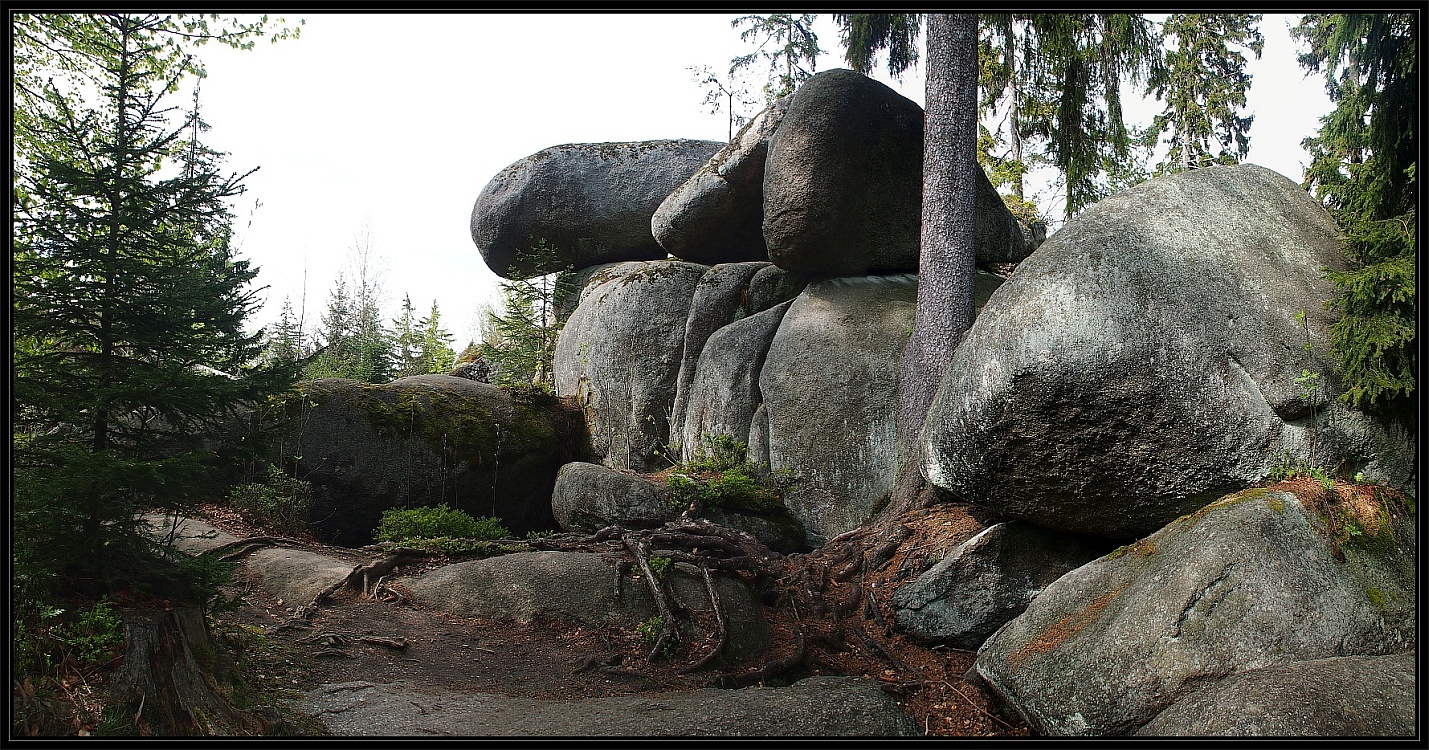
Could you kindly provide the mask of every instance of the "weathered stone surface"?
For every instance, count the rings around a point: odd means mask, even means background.
[[[591,533],[612,525],[635,528],[656,526],[679,517],[686,508],[667,484],[655,482],[644,476],[620,471],[595,464],[577,462],[564,466],[558,476],[552,499],[553,513],[563,530]],[[786,553],[802,549],[804,541],[804,530],[786,513],[772,512],[764,508],[722,507],[713,506],[704,508],[703,518],[725,527],[746,532],[774,551]]]
[[[554,357],[556,392],[562,396],[575,396],[585,410],[594,450],[606,466],[642,471],[667,467],[669,463],[659,456],[669,438],[669,422],[683,353],[686,324],[694,291],[708,267],[679,261],[658,261],[632,265],[621,264],[598,272],[586,285],[579,304],[560,333]]]
[[[1400,653],[1416,644],[1414,517],[1402,512],[1378,520],[1381,508],[1351,504],[1330,508],[1327,513],[1357,519],[1362,535],[1334,539],[1319,516],[1297,494],[1258,488],[1228,496],[1128,546],[1070,572],[1047,587],[1023,613],[994,634],[981,648],[974,669],[994,693],[1022,715],[1035,732],[1045,735],[1117,735],[1132,732],[1208,682],[1263,667],[1344,656],[1370,656]]]
[[[705,342],[688,389],[685,408],[676,412],[684,414],[679,434],[680,445],[686,460],[697,454],[705,445],[707,435],[724,435],[749,444],[754,411],[763,403],[759,388],[759,377],[769,346],[791,302],[784,302],[770,309],[736,321],[719,329]]]
[[[149,537],[161,543],[172,543],[173,547],[182,552],[195,555],[205,553],[231,543],[239,541],[237,537],[207,523],[186,517],[160,513],[147,513],[142,516]]]
[[[684,422],[689,395],[688,391],[706,342],[715,331],[735,320],[757,311],[750,309],[748,293],[750,282],[757,272],[770,265],[766,261],[715,265],[706,272],[695,289],[687,319],[682,357],[670,419],[672,435],[679,431]]]
[[[1187,694],[1134,734],[1141,737],[1414,737],[1416,733],[1416,659],[1413,651],[1387,656],[1340,657],[1269,666],[1227,676]]]
[[[792,273],[772,264],[768,264],[757,272],[751,279],[748,288],[748,306],[751,311],[760,311],[769,309],[780,303],[794,299],[810,281],[805,275]]]
[[[683,508],[673,503],[664,486],[638,475],[628,474],[596,464],[574,462],[561,467],[552,496],[552,510],[558,524],[563,530],[591,533],[616,523],[629,528],[657,526],[679,516]]]
[[[771,342],[758,383],[768,421],[769,460],[772,471],[792,470],[800,480],[785,493],[785,501],[815,546],[866,521],[892,490],[897,454],[894,406],[898,361],[912,324],[916,287],[915,276],[838,278],[811,283],[790,305]]]
[[[788,107],[789,97],[784,97],[760,112],[743,127],[730,143],[717,153],[686,182],[673,190],[655,211],[651,225],[652,235],[671,255],[688,261],[709,264],[768,260],[762,227],[764,168],[768,144]]]
[[[343,379],[301,381],[282,414],[289,436],[282,445],[288,456],[297,458],[297,475],[314,485],[310,517],[319,536],[329,542],[353,547],[371,543],[371,535],[385,509],[445,504],[477,516],[496,516],[515,534],[556,528],[550,509],[550,493],[561,465],[586,457],[584,432],[580,415],[549,396],[519,403],[497,386],[448,375],[422,375],[378,385]]]
[[[621,578],[619,595],[614,594],[615,561],[597,553],[557,552],[521,552],[452,564],[409,579],[406,585],[419,605],[459,616],[528,622],[540,618],[633,628],[659,612],[643,580],[629,573]],[[722,656],[732,662],[743,661],[769,649],[771,634],[748,587],[738,580],[716,574],[716,589],[725,612],[729,637]],[[704,582],[692,567],[679,564],[668,579],[672,597],[689,610],[708,611],[710,605]]]
[[[787,270],[825,275],[852,276],[917,270],[922,197],[923,113],[919,106],[881,83],[849,70],[836,69],[819,73],[808,80],[792,95],[788,110],[768,146],[763,187],[763,231],[770,261]],[[1032,252],[1036,240],[1023,230],[980,169],[976,191],[976,253],[979,263],[1016,262]]]
[[[365,681],[321,686],[296,702],[301,709],[319,717],[335,736],[656,737],[920,737],[919,727],[874,680],[860,677],[815,676],[784,687],[765,686],[731,690],[713,688],[648,696],[612,696],[575,701],[543,700],[484,693],[440,693],[427,686],[404,683],[377,684]]]
[[[1327,386],[1334,380],[1323,304],[1334,292],[1320,270],[1340,263],[1339,233],[1330,217],[1296,183],[1258,166],[1208,168],[1152,180],[1095,205],[1076,217],[1022,264],[988,304],[954,354],[921,436],[923,469],[930,481],[962,498],[1050,528],[1124,538],[1145,534],[1227,492],[1252,485],[1287,453],[1308,460],[1309,434],[1319,436],[1314,461],[1332,467],[1344,460],[1364,466],[1365,477],[1403,485],[1413,476],[1412,439],[1393,435],[1337,404],[1324,406],[1329,388],[1320,388],[1317,425],[1295,379],[1306,370]]]
[[[257,583],[259,587],[277,599],[289,610],[296,611],[310,604],[319,593],[344,580],[358,563],[305,550],[276,547],[258,549],[246,557],[246,571]],[[362,562],[372,562],[370,557]]]
[[[491,179],[476,200],[471,217],[471,236],[489,267],[500,276],[512,278],[535,271],[534,267],[517,256],[543,240],[556,251],[558,264],[577,269],[615,261],[661,259],[667,254],[651,234],[651,218],[659,204],[724,145],[715,141],[659,140],[627,143],[568,144],[551,147],[513,163]]]
[[[945,643],[967,650],[975,650],[998,628],[1021,613],[1044,588],[1061,576],[1109,551],[1109,544],[1089,537],[1053,531],[1018,521],[995,524],[962,544],[925,573],[900,587],[892,599],[899,628],[918,639]]]

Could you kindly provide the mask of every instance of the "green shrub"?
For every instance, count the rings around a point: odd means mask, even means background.
[[[697,471],[722,472],[733,469],[743,469],[748,473],[752,466],[748,460],[748,447],[746,443],[739,441],[728,435],[707,433],[703,437],[702,446],[698,448],[695,457],[684,465],[689,469]]]
[[[652,572],[658,580],[662,580],[667,576],[671,569],[673,564],[671,559],[667,557],[649,557],[648,562]]]
[[[664,620],[663,616],[656,614],[651,617],[637,626],[636,630],[642,641],[648,644],[653,644],[664,625]]]
[[[525,550],[524,545],[509,545],[488,539],[444,537],[410,539],[402,541],[400,546],[413,548],[450,556],[492,556]]]
[[[390,509],[384,512],[375,533],[377,541],[409,543],[413,540],[443,538],[489,540],[510,537],[510,531],[500,523],[499,519],[487,517],[474,517],[458,509],[451,509],[444,503],[434,507],[427,506],[414,508]]]
[[[75,656],[82,664],[101,664],[111,659],[124,643],[124,631],[122,619],[110,609],[107,598],[102,598],[90,609],[81,613],[79,620],[60,629],[58,637],[74,650]]]
[[[292,477],[277,466],[269,465],[265,482],[240,485],[232,489],[229,494],[229,504],[231,508],[251,517],[277,533],[300,533],[309,530],[309,520],[312,504],[312,484]]]
[[[705,434],[694,459],[678,467],[682,472],[669,475],[667,485],[672,489],[671,502],[683,508],[696,500],[709,507],[723,507],[754,512],[782,511],[782,493],[793,483],[792,474],[786,470],[770,474],[766,465],[749,462],[747,444],[727,435]]]
[[[1313,465],[1303,459],[1296,459],[1290,452],[1283,452],[1280,461],[1269,471],[1268,479],[1272,481],[1279,481],[1303,476],[1311,478],[1318,482],[1322,487],[1328,490],[1333,486],[1334,479],[1324,467]]]

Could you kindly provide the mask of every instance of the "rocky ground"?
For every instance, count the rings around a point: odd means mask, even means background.
[[[233,649],[248,679],[286,701],[289,732],[304,734],[421,736],[450,734],[591,736],[642,732],[630,717],[643,711],[675,716],[671,701],[715,700],[721,706],[704,711],[695,725],[666,724],[669,734],[700,734],[743,711],[743,723],[723,730],[732,734],[765,733],[746,711],[725,699],[727,692],[687,693],[704,689],[786,685],[805,676],[863,676],[892,698],[922,734],[938,736],[1025,736],[1026,727],[989,709],[987,699],[962,680],[974,654],[922,646],[885,632],[876,619],[846,633],[840,649],[811,648],[805,666],[759,682],[753,664],[741,673],[706,669],[680,675],[680,669],[698,658],[702,644],[690,643],[668,659],[646,660],[643,637],[634,631],[551,622],[518,623],[462,618],[416,608],[402,598],[402,577],[420,570],[399,570],[376,599],[341,592],[305,619],[292,617],[293,603],[275,599],[240,571],[231,594],[240,594],[241,606],[217,616],[217,631]],[[776,641],[764,663],[792,655],[797,649],[795,630],[788,614],[765,607]],[[240,538],[264,533],[221,509],[207,508],[203,519]],[[800,734],[790,711],[781,723],[769,724],[768,733]],[[779,703],[771,692],[752,704],[773,712]],[[826,725],[838,716],[808,719]],[[424,563],[424,569],[444,563],[438,558]],[[480,718],[467,714],[484,705]]]

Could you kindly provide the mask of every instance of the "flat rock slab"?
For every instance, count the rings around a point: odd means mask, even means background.
[[[172,533],[174,546],[181,551],[190,554],[202,554],[231,543],[239,541],[239,538],[201,521],[174,515],[158,513],[145,513],[142,517],[149,529],[150,538],[162,540]]]
[[[484,693],[433,692],[405,683],[378,684],[362,682],[323,685],[295,702],[299,709],[318,716],[335,736],[503,736],[507,737],[662,736],[758,737],[919,736],[917,726],[875,682],[860,677],[811,677],[786,687],[755,687],[736,690],[704,689],[697,691],[609,697],[572,701],[523,698]]]
[[[359,563],[304,550],[281,548],[265,548],[252,553],[247,559],[247,570],[261,588],[280,600],[291,609],[305,606],[324,590],[346,578]]]

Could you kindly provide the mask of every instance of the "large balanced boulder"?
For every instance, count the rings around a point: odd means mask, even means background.
[[[555,389],[560,396],[574,396],[585,411],[594,451],[607,466],[645,471],[669,467],[664,457],[669,437],[669,422],[683,355],[686,326],[695,289],[709,267],[677,261],[616,264],[596,274],[586,284],[579,303],[559,335],[554,355]]]
[[[427,375],[402,378],[387,384],[370,384],[348,379],[321,379],[301,382],[282,406],[284,460],[296,462],[297,476],[313,484],[310,518],[320,538],[346,547],[367,545],[385,509],[445,504],[477,516],[495,516],[514,533],[555,529],[549,499],[560,466],[587,455],[581,415],[556,399],[537,395],[518,401],[500,387],[447,375]]]
[[[1401,502],[1362,491],[1342,497],[1308,483],[1296,489],[1254,488],[1227,497],[1059,578],[983,645],[975,663],[976,675],[1042,735],[1119,735],[1133,732],[1186,696],[1233,675],[1267,667],[1339,657],[1388,655],[1414,648],[1416,636],[1415,518]]]
[[[768,255],[763,235],[763,180],[768,144],[787,110],[790,99],[784,96],[753,117],[733,139],[683,184],[669,194],[653,214],[651,226],[653,236],[673,256],[703,265],[767,259]]]
[[[509,165],[490,180],[477,198],[470,220],[471,236],[489,267],[500,276],[512,279],[538,270],[525,255],[542,242],[555,251],[555,265],[575,270],[613,261],[661,259],[668,255],[651,234],[651,217],[661,202],[724,145],[716,142],[678,139],[623,143],[568,144],[550,147]]]
[[[1335,292],[1321,271],[1341,263],[1340,234],[1330,217],[1298,184],[1257,166],[1224,166],[1155,179],[1099,203],[1065,224],[993,296],[953,355],[921,436],[923,469],[929,481],[958,497],[1051,528],[1129,539],[1146,533],[1229,492],[1249,486],[1288,458],[1336,467],[1343,460],[1363,469],[1365,478],[1402,484],[1413,480],[1412,444],[1329,399],[1335,379],[1326,330],[1332,319],[1323,305]]]
[[[918,105],[883,84],[850,70],[836,69],[813,75],[791,96],[788,109],[768,145],[763,184],[763,233],[770,260],[784,269],[812,274],[855,276],[918,270],[922,196],[923,112]],[[981,170],[977,170],[975,232],[978,263],[1017,262],[1032,252],[1037,240],[1018,223]]]

